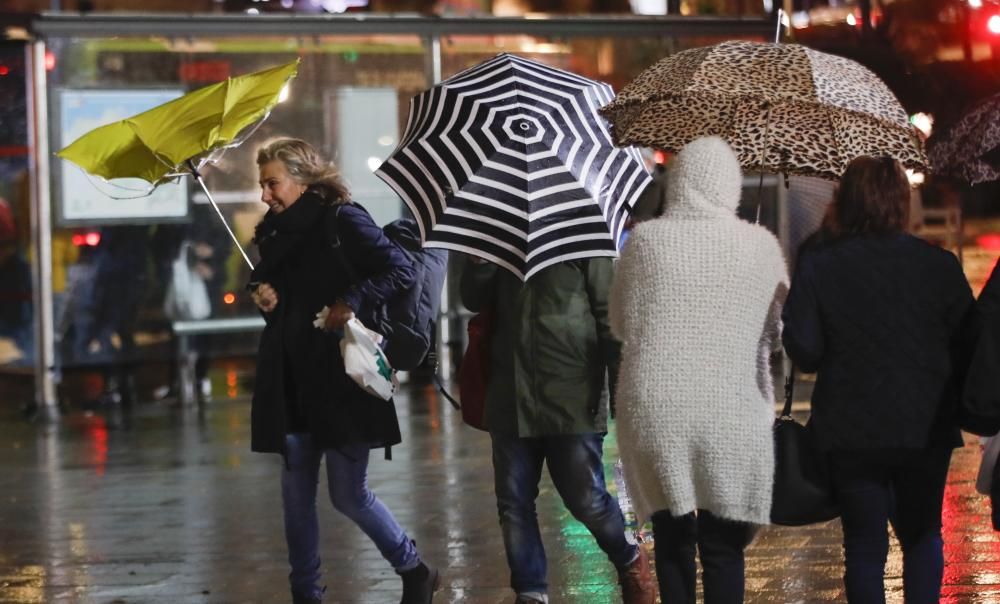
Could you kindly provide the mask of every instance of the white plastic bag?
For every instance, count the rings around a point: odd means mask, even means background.
[[[190,268],[188,261],[189,242],[182,242],[178,255],[172,264],[172,274],[167,289],[164,302],[164,312],[168,318],[176,320],[198,320],[207,318],[211,313],[211,305],[208,295],[207,287],[203,279]]]
[[[398,380],[386,357],[377,344],[382,336],[368,329],[356,318],[352,318],[344,325],[344,336],[339,344],[344,361],[346,373],[365,391],[386,400],[390,400],[398,387]]]
[[[989,495],[992,484],[992,478],[995,465],[1000,454],[1000,435],[983,439],[983,450],[981,462],[976,484],[976,489],[979,493]]]

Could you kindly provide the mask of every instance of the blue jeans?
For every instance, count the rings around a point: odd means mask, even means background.
[[[511,571],[511,587],[519,594],[545,594],[547,590],[546,572],[547,564],[538,524],[535,505],[543,462],[547,464],[552,481],[569,511],[594,535],[598,544],[617,568],[624,568],[638,557],[638,548],[626,541],[624,519],[618,503],[607,491],[603,468],[603,434],[562,435],[532,438],[520,438],[491,433],[497,504],[508,564]]]
[[[420,561],[415,546],[386,507],[369,489],[367,483],[368,447],[363,445],[323,451],[313,446],[312,438],[307,434],[287,434],[286,438],[287,456],[281,479],[285,531],[291,569],[289,577],[293,592],[308,597],[319,598],[323,590],[320,583],[319,531],[316,500],[320,461],[325,453],[329,495],[334,508],[349,518],[372,539],[384,558],[399,572],[416,567]]]
[[[944,567],[941,514],[944,492],[952,449],[943,447],[923,450],[900,450],[844,451],[831,453],[832,479],[841,508],[845,558],[845,587],[849,603],[885,603],[884,573],[889,547],[887,522],[891,522],[903,551],[904,598],[907,604],[938,603]]]
[[[745,562],[744,551],[756,532],[756,526],[748,523],[722,519],[706,510],[700,510],[674,518],[666,509],[652,515],[654,538],[656,544],[655,565],[662,604],[694,604],[696,600],[696,552],[702,563],[705,604],[740,604],[744,601],[745,583]]]

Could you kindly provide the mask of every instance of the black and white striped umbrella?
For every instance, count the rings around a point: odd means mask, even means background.
[[[630,208],[651,180],[634,148],[615,148],[606,123],[596,111],[614,97],[609,85],[505,53],[452,77],[413,98],[403,140],[375,173],[397,192],[417,218],[424,245],[469,253],[501,265],[525,280],[546,266],[570,259],[617,255],[617,244]]]

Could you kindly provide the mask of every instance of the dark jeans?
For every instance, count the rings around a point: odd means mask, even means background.
[[[904,598],[907,604],[938,603],[944,565],[941,514],[945,486],[952,448],[935,448],[923,450],[902,450],[838,451],[831,454],[832,479],[841,508],[845,558],[844,579],[848,601],[855,604],[885,603],[884,572],[889,546],[887,522],[891,522],[903,551]]]
[[[535,504],[543,463],[547,463],[550,476],[564,503],[573,516],[587,527],[616,568],[624,568],[638,556],[638,547],[627,542],[623,515],[617,501],[608,493],[603,468],[603,434],[562,435],[533,438],[519,438],[492,434],[493,459],[496,497],[508,564],[511,571],[511,587],[519,594],[545,595],[547,562],[537,520]]]
[[[703,509],[676,518],[669,511],[663,510],[652,515],[655,546],[655,565],[662,604],[694,604],[696,600],[696,548],[702,564],[705,604],[740,604],[744,601],[745,578],[744,550],[753,538],[757,527],[753,524],[722,519]]]
[[[329,495],[335,509],[349,518],[372,540],[384,558],[398,571],[408,570],[418,565],[420,560],[414,545],[386,507],[370,490],[367,485],[368,447],[364,445],[349,446],[341,450],[316,448],[308,434],[287,434],[286,439],[287,453],[281,479],[285,532],[291,569],[289,576],[292,590],[301,596],[319,598],[324,591],[320,585],[319,526],[316,502],[320,461],[325,455]]]

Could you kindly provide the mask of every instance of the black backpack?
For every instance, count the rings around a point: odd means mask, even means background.
[[[399,219],[382,228],[387,237],[410,258],[416,271],[414,284],[408,289],[397,294],[374,312],[375,324],[368,327],[384,336],[385,340],[382,346],[387,358],[394,369],[408,371],[420,366],[435,344],[434,329],[441,304],[441,295],[447,271],[448,259],[448,250],[422,247],[417,223],[411,219]],[[354,281],[354,273],[340,248],[340,240],[336,223],[340,206],[336,206],[333,211],[326,214],[333,219],[326,231],[334,236],[331,246],[335,248],[341,263]]]

